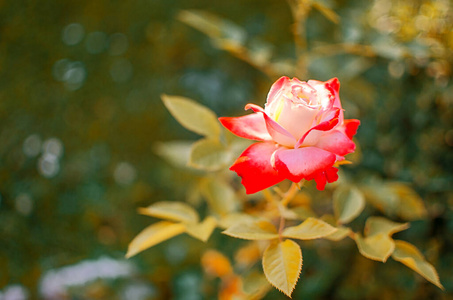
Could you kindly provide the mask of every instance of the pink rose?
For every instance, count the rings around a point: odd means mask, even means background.
[[[223,117],[219,119],[223,126],[236,135],[244,138],[261,141],[253,144],[245,150],[230,168],[240,176],[248,194],[257,192],[287,179],[297,183],[303,179],[316,181],[318,190],[323,190],[327,182],[331,183],[338,179],[337,170],[334,166],[336,162],[344,160],[344,155],[355,151],[355,145],[352,139],[361,121],[353,119],[344,120],[339,94],[340,85],[337,77],[325,82],[313,80],[303,82],[296,78],[282,77],[273,84],[267,97],[267,102],[264,109],[254,104],[247,104],[245,109],[252,109],[255,113],[240,117]]]

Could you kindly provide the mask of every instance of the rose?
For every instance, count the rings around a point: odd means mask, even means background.
[[[252,109],[255,113],[240,117],[223,117],[219,119],[223,126],[236,135],[244,138],[261,141],[253,144],[245,150],[230,168],[242,178],[242,182],[248,194],[257,192],[280,182],[286,178],[294,182],[299,182],[303,179],[316,181],[318,190],[323,190],[327,182],[331,183],[338,179],[337,170],[334,164],[345,159],[343,156],[354,151],[355,147],[352,137],[356,132],[361,121],[353,119],[344,120],[339,94],[340,85],[337,77],[325,82],[313,80],[303,82],[296,78],[281,77],[272,86],[267,97],[267,102],[264,109],[254,104],[247,104],[245,109]]]

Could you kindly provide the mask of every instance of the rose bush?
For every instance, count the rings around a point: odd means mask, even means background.
[[[253,144],[245,150],[230,168],[242,178],[242,182],[248,194],[255,193],[287,179],[297,183],[303,179],[310,180],[315,180],[319,190],[323,190],[327,182],[331,183],[338,179],[338,169],[333,166],[338,162],[344,160],[345,155],[355,150],[355,145],[352,139],[361,121],[354,119],[345,120],[339,96],[339,89],[340,85],[338,79],[334,78],[325,82],[311,80],[304,82],[296,78],[281,77],[272,86],[267,97],[267,102],[264,109],[254,104],[246,104],[245,109],[252,109],[255,113],[240,117],[223,117],[219,119],[223,126],[236,135],[244,138],[261,141]]]

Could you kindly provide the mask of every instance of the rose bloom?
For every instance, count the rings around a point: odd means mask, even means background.
[[[247,194],[255,193],[287,179],[297,183],[303,179],[316,181],[317,189],[323,190],[327,182],[331,183],[338,179],[338,169],[333,166],[338,162],[344,160],[345,155],[355,150],[355,145],[352,139],[361,121],[354,119],[344,120],[339,94],[340,85],[338,79],[334,78],[324,82],[313,80],[303,82],[296,78],[281,77],[272,86],[267,97],[267,102],[264,109],[254,104],[247,104],[244,109],[252,109],[255,113],[240,117],[223,117],[219,119],[223,126],[236,135],[245,138],[259,141],[246,149],[230,168],[240,176]]]

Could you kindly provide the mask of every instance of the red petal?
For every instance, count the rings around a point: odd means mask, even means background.
[[[341,156],[354,152],[355,148],[355,143],[343,133],[338,130],[333,130],[322,135],[315,146]]]
[[[305,178],[309,178],[317,173],[325,170],[333,165],[336,159],[335,153],[334,154],[322,149],[314,147],[302,147],[304,148],[292,149],[286,149],[282,148],[276,151],[274,155],[275,159],[275,166],[279,173],[294,182],[298,182]]]
[[[247,148],[230,168],[230,170],[235,171],[242,179],[242,184],[244,185],[247,194],[255,193],[278,183],[285,179],[285,177],[278,173],[271,165],[271,159],[272,155],[276,150],[276,144],[271,142],[265,142],[263,143],[256,143]]]
[[[312,130],[327,131],[332,129],[338,124],[339,120],[340,109],[335,109],[335,113],[333,114],[331,119],[328,119],[323,121],[317,125],[313,127],[304,134],[295,145],[295,148],[297,148],[301,145],[302,145],[305,139]]]
[[[264,110],[264,109],[254,104],[247,104],[245,109],[252,109],[255,113],[261,112],[264,117],[266,124],[267,129],[270,135],[275,142],[283,145],[292,147],[297,142],[293,135],[284,128],[279,124],[268,116]]]
[[[270,104],[278,95],[282,88],[290,82],[290,80],[288,77],[284,76],[280,78],[271,86],[271,87],[269,92],[267,96],[267,103]]]
[[[356,119],[346,119],[348,120],[344,120],[345,132],[349,139],[353,139],[351,138],[356,134],[359,124],[360,126],[360,121]]]
[[[255,113],[255,114],[248,115],[241,117],[224,117],[218,118],[222,125],[234,134],[241,137],[254,140],[267,141],[273,140],[272,139],[267,130],[265,120],[264,122],[264,117],[260,114]]]
[[[340,82],[339,82],[338,78],[333,78],[325,82],[331,87],[329,88],[332,88],[335,92],[339,93],[340,86]]]

